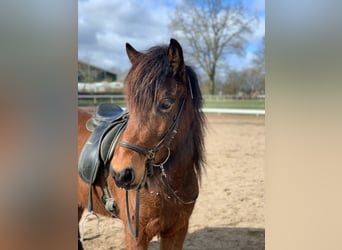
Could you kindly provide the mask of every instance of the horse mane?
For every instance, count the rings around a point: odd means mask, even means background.
[[[193,105],[193,109],[192,110],[194,119],[191,126],[192,128],[194,143],[194,166],[197,176],[198,180],[201,181],[202,170],[204,167],[205,162],[204,151],[205,147],[204,146],[204,134],[206,126],[206,120],[204,114],[201,110],[203,106],[203,100],[197,76],[193,69],[190,66],[186,65],[186,70],[190,83],[186,84],[189,89],[188,90],[188,94],[191,90],[193,97],[192,101]]]
[[[166,77],[172,77],[172,68],[167,59],[167,46],[155,46],[144,52],[144,56],[139,56],[129,71],[125,79],[125,89],[127,101],[127,105],[134,105],[134,106],[138,112],[143,113],[150,112],[151,106],[155,101],[157,94],[157,89],[165,87]],[[192,101],[193,106],[192,110],[194,119],[191,125],[191,130],[193,134],[193,144],[194,154],[193,158],[194,162],[194,168],[196,172],[198,180],[201,181],[201,176],[205,161],[204,152],[204,141],[205,117],[202,111],[200,111],[203,105],[203,101],[198,79],[196,74],[190,66],[186,65],[185,67],[189,82],[185,84],[188,94],[192,93],[193,98]]]

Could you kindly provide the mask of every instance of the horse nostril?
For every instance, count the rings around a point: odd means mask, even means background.
[[[134,179],[134,170],[131,168],[127,168],[123,170],[118,174],[116,179],[119,184],[125,186],[125,185],[129,185]]]

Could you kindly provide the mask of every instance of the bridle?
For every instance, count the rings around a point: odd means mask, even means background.
[[[139,193],[143,183],[147,176],[153,176],[153,167],[159,167],[161,171],[162,181],[169,191],[178,202],[184,205],[194,204],[198,196],[198,193],[193,200],[187,201],[182,200],[171,187],[167,179],[167,176],[165,172],[164,165],[170,157],[171,152],[170,150],[171,144],[175,137],[178,131],[179,122],[185,103],[185,96],[182,101],[177,114],[172,124],[161,139],[152,149],[148,150],[146,149],[128,142],[122,141],[119,144],[119,146],[127,148],[137,152],[143,155],[147,158],[147,162],[144,175],[141,179],[136,189],[136,198],[135,221],[136,219],[135,232],[133,230],[129,208],[128,199],[128,190],[126,190],[126,211],[130,233],[134,238],[138,238],[139,220],[139,210],[140,200]],[[161,146],[165,146],[168,151],[167,157],[159,164],[155,163],[155,157]],[[112,176],[114,173],[112,167],[111,169]],[[192,98],[192,91],[191,96]]]
[[[159,150],[162,145],[164,145],[168,150],[168,155],[166,159],[167,161],[170,155],[170,147],[173,140],[178,131],[177,131],[179,124],[180,117],[182,113],[184,106],[185,102],[185,98],[184,97],[180,106],[177,114],[173,122],[173,123],[162,138],[152,149],[148,150],[128,142],[123,141],[119,143],[119,146],[127,148],[137,152],[143,155],[147,158],[147,164],[146,166],[147,176],[152,176],[153,174],[153,166],[159,166],[159,164],[154,164],[156,154]],[[168,138],[170,139],[166,142],[167,137]],[[165,164],[165,159],[164,162]]]
[[[119,146],[127,148],[137,152],[143,155],[147,158],[146,174],[145,175],[149,176],[153,176],[153,166],[160,167],[163,175],[165,175],[165,172],[162,166],[166,163],[170,156],[170,150],[171,144],[175,136],[178,132],[177,130],[179,125],[179,121],[184,107],[186,98],[185,99],[185,95],[183,98],[177,114],[172,124],[166,132],[162,138],[152,149],[148,150],[139,146],[133,144],[128,142],[122,141],[119,144]],[[166,158],[162,163],[158,164],[154,164],[156,154],[164,143],[169,136],[168,142],[164,145],[168,150],[168,154]],[[191,99],[195,99],[194,98],[191,81],[188,76],[188,82],[190,93]],[[137,188],[137,189],[141,188],[141,180],[140,183]]]

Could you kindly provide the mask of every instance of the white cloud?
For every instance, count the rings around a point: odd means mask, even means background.
[[[243,1],[247,10],[248,15],[250,15],[257,16],[258,20],[252,24],[252,29],[253,33],[247,36],[246,37],[248,42],[251,43],[257,42],[259,43],[264,36],[265,34],[265,0],[245,0]]]
[[[253,60],[254,60],[256,56],[255,55],[252,51],[247,51],[245,55],[242,57],[234,55],[230,56],[229,61],[229,67],[232,69],[238,70],[242,70],[246,68],[249,68],[253,66]]]
[[[245,58],[246,62],[251,66],[253,61],[256,57],[256,56],[255,54],[251,52],[247,52]]]
[[[257,20],[256,18],[251,24],[251,27],[252,33],[245,36],[246,40],[247,38],[248,43],[260,42],[264,36],[265,34],[265,16],[264,14],[248,13],[246,17],[248,21],[248,19],[253,19],[256,15]]]
[[[79,1],[79,15],[78,19],[79,33],[78,45],[79,59],[104,68],[112,68],[114,67],[124,69],[129,67],[130,65],[125,53],[125,43],[128,42],[139,50],[143,50],[160,43],[167,43],[169,38],[168,26],[169,18],[169,9],[160,2],[155,2],[150,7],[151,1],[128,0],[124,1],[116,0],[112,1],[104,0]]]
[[[125,43],[128,42],[138,50],[143,50],[158,44],[168,43],[170,38],[171,33],[168,28],[170,14],[174,9],[175,3],[171,1],[126,0],[88,0],[88,1],[78,1],[78,58],[83,61],[108,69],[117,68],[123,70],[130,68],[130,64],[126,55],[125,47]],[[258,23],[253,27],[254,33],[246,37],[250,45],[259,43],[265,32],[265,16],[260,14]],[[264,0],[247,0],[250,7],[256,11],[264,11]],[[248,55],[254,51],[252,50],[246,52],[245,59],[236,59],[232,66],[238,65],[237,67],[248,65]]]

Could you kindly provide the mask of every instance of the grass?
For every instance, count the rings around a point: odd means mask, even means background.
[[[204,101],[204,108],[214,108],[235,109],[264,109],[265,107],[265,100],[259,100],[255,99],[247,100],[235,100],[231,99],[215,98],[209,97],[211,98],[205,98]],[[102,98],[97,98],[96,104],[95,102],[94,104],[93,100],[86,99],[78,100],[79,107],[80,106],[96,106],[100,103],[107,102],[111,102],[111,100],[110,99]],[[125,106],[125,101],[116,99],[112,101],[112,102],[119,105],[120,106]]]
[[[264,109],[265,107],[265,101],[263,100],[235,100],[229,99],[227,100],[205,100],[204,107],[207,108],[216,108],[235,109]]]

